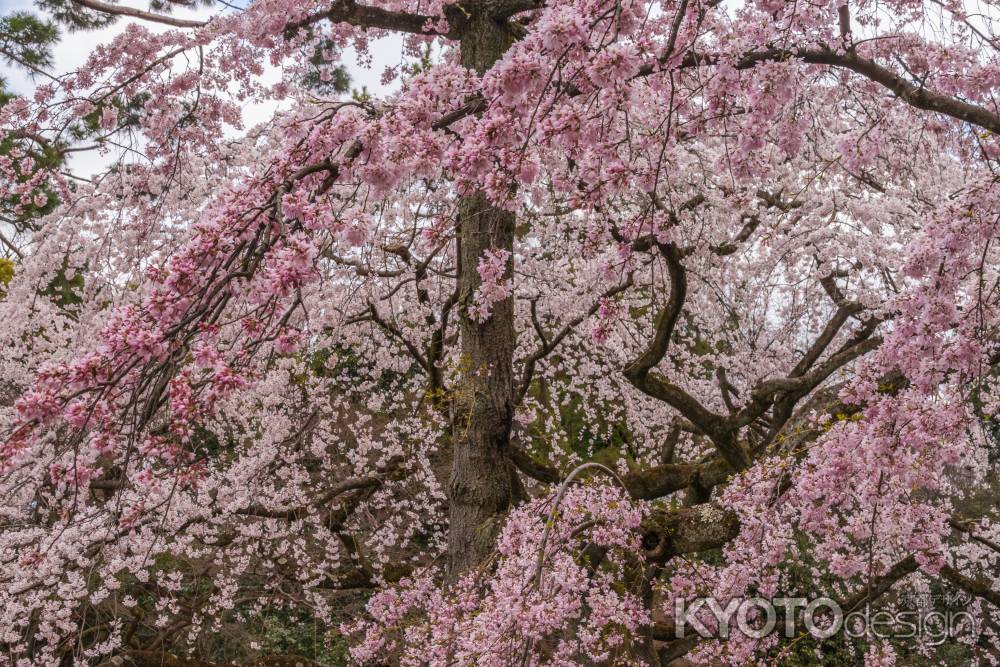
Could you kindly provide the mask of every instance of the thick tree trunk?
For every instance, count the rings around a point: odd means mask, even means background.
[[[476,268],[484,252],[491,249],[512,252],[515,221],[513,214],[493,206],[480,191],[459,200],[459,264],[458,275],[461,346],[460,379],[453,396],[453,461],[449,487],[449,576],[453,578],[482,562],[490,553],[501,522],[510,506],[519,483],[508,456],[513,407],[514,382],[512,364],[514,345],[513,298],[496,303],[489,318],[481,323],[470,318],[468,308],[481,281]],[[475,14],[464,19],[461,41],[462,64],[482,74],[500,58],[513,41],[508,28],[487,16]],[[506,277],[510,277],[511,268],[508,264]]]

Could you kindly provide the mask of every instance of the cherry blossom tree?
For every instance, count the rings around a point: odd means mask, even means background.
[[[8,664],[297,664],[262,647],[255,622],[275,610],[301,610],[328,626],[357,611],[335,634],[349,638],[351,660],[360,664],[532,665],[790,662],[822,647],[809,636],[679,636],[676,599],[824,594],[851,610],[907,590],[962,590],[975,622],[955,648],[969,664],[1000,660],[1000,526],[994,513],[998,451],[1000,151],[998,8],[994,2],[718,2],[711,0],[474,0],[470,2],[256,0],[241,8],[221,2],[204,21],[174,15],[169,0],[144,8],[100,0],[45,0],[43,9],[80,29],[127,19],[127,27],[72,72],[38,80],[33,96],[5,99],[0,111],[4,250],[13,273],[3,290],[0,480],[0,656]],[[346,58],[365,59],[401,34],[401,63],[384,71],[388,95],[346,94],[339,82]],[[933,645],[868,639],[842,646],[856,664],[890,665],[901,659],[942,660]],[[79,150],[102,154],[108,167],[88,179],[73,173],[66,158]],[[269,122],[244,128],[241,108],[251,103],[278,104]]]

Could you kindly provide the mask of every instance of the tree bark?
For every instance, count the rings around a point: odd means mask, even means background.
[[[513,413],[514,377],[513,373],[514,317],[513,298],[494,304],[490,317],[482,323],[470,318],[469,307],[481,280],[476,268],[486,250],[504,250],[512,254],[515,222],[514,214],[492,205],[483,193],[478,192],[460,198],[458,204],[458,258],[459,320],[461,340],[460,377],[453,395],[453,460],[449,486],[449,532],[448,575],[453,579],[484,561],[491,552],[503,518],[513,502],[519,483],[508,454]],[[476,13],[452,19],[460,24],[461,63],[480,74],[488,70],[512,44],[513,38],[504,21]],[[511,276],[511,260],[506,269],[505,279]]]

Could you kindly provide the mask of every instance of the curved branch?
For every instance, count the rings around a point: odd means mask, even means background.
[[[825,65],[849,70],[885,87],[910,106],[923,110],[940,113],[983,128],[995,133],[1000,133],[1000,115],[985,108],[913,84],[872,60],[861,57],[853,50],[841,53],[828,48],[802,49],[775,49],[746,52],[734,65],[737,70],[748,70],[762,63],[797,59],[809,64]],[[692,67],[718,64],[720,60],[717,55],[691,52],[684,57],[680,67]],[[655,65],[644,66],[636,76],[652,74],[665,60]]]
[[[555,484],[561,482],[564,476],[557,468],[541,463],[520,447],[512,443],[509,445],[509,456],[513,464],[523,473],[534,480],[547,484]]]
[[[627,473],[620,478],[629,494],[635,499],[650,500],[660,498],[693,485],[711,488],[725,481],[732,471],[728,464],[722,459],[715,459],[705,463],[695,464],[683,464],[665,463]],[[512,443],[509,453],[511,461],[523,473],[529,477],[545,484],[554,484],[562,481],[565,475],[555,467],[539,462],[522,448]]]
[[[715,459],[709,462],[698,464],[660,464],[646,469],[634,471],[624,475],[622,479],[631,495],[638,499],[650,500],[663,497],[694,485],[703,488],[711,488],[724,481],[733,470],[723,459]]]
[[[326,11],[311,15],[299,21],[287,24],[286,31],[294,32],[324,20],[334,23],[346,23],[357,27],[383,29],[423,35],[454,37],[453,31],[445,34],[423,29],[435,18],[429,16],[390,11],[379,7],[358,4],[353,0],[339,0]]]
[[[631,380],[635,379],[640,380],[655,366],[662,360],[666,353],[673,332],[683,307],[687,292],[687,281],[686,272],[679,259],[676,246],[670,244],[660,248],[666,261],[671,283],[669,301],[658,314],[654,326],[654,336],[641,355],[630,363],[625,370],[626,376]]]
[[[881,336],[871,336],[877,323],[873,327],[870,323],[851,340],[811,371],[800,375],[766,380],[758,384],[751,392],[751,400],[738,413],[727,419],[729,428],[738,428],[750,424],[775,404],[779,394],[784,394],[782,401],[788,404],[793,404],[817,387],[834,372],[855,359],[877,348],[882,342]]]

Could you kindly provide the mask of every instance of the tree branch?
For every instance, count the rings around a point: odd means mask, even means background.
[[[711,504],[675,509],[655,509],[643,523],[643,545],[646,550],[646,558],[653,562],[665,562],[674,556],[720,548],[737,535],[739,531],[739,521],[734,513]]]
[[[969,593],[989,602],[996,607],[1000,609],[1000,591],[994,590],[987,581],[972,578],[962,574],[949,565],[945,565],[940,569],[940,574],[946,579],[955,585]]]
[[[725,481],[732,470],[723,459],[714,459],[705,463],[695,464],[682,464],[666,463],[639,470],[632,471],[620,477],[631,497],[638,499],[649,500],[660,498],[693,485],[711,488]],[[564,474],[556,468],[538,461],[519,446],[512,444],[510,448],[510,457],[515,466],[527,476],[545,484],[557,484],[565,478]]]
[[[541,345],[524,360],[522,375],[514,396],[514,405],[519,405],[529,389],[537,362],[552,352],[568,334],[586,318],[594,315],[600,308],[601,300],[610,298],[627,289],[633,285],[633,277],[630,272],[625,281],[621,284],[607,290],[591,306],[586,312],[569,320],[552,339],[547,339],[536,317],[536,309],[533,301],[531,305],[531,312],[534,326],[541,340]]]
[[[642,354],[626,367],[625,374],[631,380],[640,380],[655,366],[662,360],[665,355],[677,321],[682,310],[687,291],[687,282],[686,273],[679,259],[676,246],[670,244],[661,248],[662,254],[666,260],[670,281],[670,295],[666,306],[658,313],[654,326],[654,335]]]
[[[775,402],[777,394],[785,394],[784,400],[790,407],[820,384],[835,371],[857,358],[877,348],[883,342],[880,336],[870,337],[875,327],[870,325],[863,328],[857,335],[810,372],[795,376],[766,380],[758,384],[751,392],[751,399],[738,413],[727,419],[727,428],[739,428],[750,424],[767,411]],[[774,424],[775,428],[780,428],[780,424]]]
[[[91,10],[106,14],[131,17],[180,28],[198,28],[207,25],[209,21],[202,21],[177,18],[129,7],[110,4],[97,0],[72,0],[73,3]]]
[[[910,106],[923,110],[941,113],[1000,134],[1000,115],[982,107],[942,94],[931,91],[911,83],[874,61],[862,57],[852,50],[842,53],[826,48],[810,49],[770,49],[747,52],[737,62],[734,67],[739,70],[750,69],[761,63],[798,59],[809,64],[826,65],[850,70],[885,87]],[[719,59],[716,55],[691,52],[685,55],[680,67],[690,67],[718,64]],[[657,66],[647,65],[636,76],[643,76],[656,72]]]
[[[637,499],[651,500],[662,497],[694,485],[710,489],[725,480],[732,471],[729,465],[722,459],[716,459],[702,464],[661,464],[642,470],[634,471],[624,475],[622,479],[631,495]]]
[[[326,505],[338,496],[351,491],[376,487],[382,485],[382,479],[374,476],[350,478],[335,485],[305,505],[293,508],[280,510],[266,508],[256,503],[236,512],[241,515],[265,518],[273,518],[293,521],[307,516],[311,508]]]
[[[442,35],[434,31],[428,31],[423,28],[434,18],[429,16],[390,11],[383,8],[358,4],[353,0],[338,0],[329,10],[311,15],[299,21],[287,24],[286,31],[294,32],[324,20],[334,23],[346,23],[357,27],[383,29],[416,34],[442,36],[454,38],[453,31]]]

